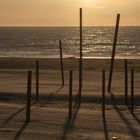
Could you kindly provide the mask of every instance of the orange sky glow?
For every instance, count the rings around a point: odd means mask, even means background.
[[[0,26],[75,26],[79,25],[79,7],[83,8],[83,24],[87,26],[89,25],[98,26],[108,26],[113,25],[115,24],[115,20],[117,13],[121,13],[121,23],[119,23],[123,26],[140,26],[140,0],[0,0]]]

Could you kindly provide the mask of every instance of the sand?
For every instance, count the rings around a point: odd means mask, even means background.
[[[139,60],[135,59],[128,60],[128,74],[129,90],[128,88],[129,98],[128,103],[130,108],[130,94],[131,90],[130,86],[131,80],[130,74],[132,67],[135,72],[135,107],[134,114],[131,114],[130,110],[125,106],[124,93],[124,59],[119,59],[115,60],[115,67],[113,77],[111,94],[106,91],[106,98],[105,117],[102,113],[102,70],[106,69],[106,90],[108,83],[108,78],[110,59],[83,59],[83,77],[82,100],[80,108],[77,108],[76,103],[78,95],[78,59],[72,58],[64,58],[64,70],[65,84],[62,88],[61,79],[60,60],[55,58],[32,59],[18,58],[1,58],[0,61],[0,140],[75,140],[110,140],[114,139],[123,140],[140,140],[140,87],[139,89],[140,81],[140,69]],[[33,70],[32,93],[31,120],[28,124],[25,123],[26,111],[26,102],[27,80],[27,70]],[[68,118],[68,105],[69,83],[69,70],[74,70],[73,81],[73,115],[71,119]],[[40,87],[39,102],[35,104],[35,61],[39,59],[40,67]]]

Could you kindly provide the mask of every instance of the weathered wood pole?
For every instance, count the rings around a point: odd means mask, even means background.
[[[103,70],[102,73],[102,113],[104,117],[105,115],[105,70]]]
[[[110,68],[109,77],[108,88],[108,92],[110,92],[111,88],[112,81],[113,69],[114,65],[114,61],[116,50],[117,41],[119,26],[120,18],[120,14],[117,14],[116,24],[114,36],[113,47],[111,61]]]
[[[82,8],[80,8],[80,52],[79,56],[80,54],[79,63],[79,106],[81,104],[81,100],[82,90],[82,63],[83,65],[82,58]]]
[[[28,71],[27,82],[27,91],[26,104],[26,123],[30,122],[30,114],[31,100],[31,89],[32,85],[31,87],[32,83],[31,80],[32,82],[32,72],[30,71]]]
[[[134,70],[132,68],[131,73],[131,112],[133,115],[134,111]]]
[[[124,60],[125,66],[125,104],[127,107],[128,103],[128,67],[127,60]]]
[[[73,73],[72,69],[69,73],[69,119],[71,119],[72,115],[72,95],[73,81]]]
[[[39,61],[37,59],[36,64],[36,102],[38,102],[39,98]]]
[[[62,44],[61,40],[59,40],[59,44],[60,54],[60,58],[61,72],[62,82],[62,86],[64,86],[64,74],[63,61],[62,48]]]

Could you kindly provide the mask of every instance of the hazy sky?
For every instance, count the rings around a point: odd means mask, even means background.
[[[114,25],[115,23],[116,14],[119,13],[121,14],[121,25],[140,25],[140,0],[0,0],[0,25],[8,26],[10,25],[14,26],[18,25],[21,26],[26,26],[30,25],[39,26],[43,25],[44,26],[60,26],[79,25],[79,8],[82,7],[83,9],[83,19],[84,25],[101,25],[99,26],[108,25]]]

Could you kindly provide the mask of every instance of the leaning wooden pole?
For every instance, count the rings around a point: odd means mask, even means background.
[[[108,88],[108,92],[110,92],[111,88],[112,81],[113,69],[114,65],[114,61],[116,50],[117,41],[119,26],[120,18],[120,14],[117,14],[117,17],[115,31],[114,36],[113,47],[111,61],[110,68],[109,77]]]
[[[82,59],[82,8],[80,8],[80,52],[79,56],[80,54],[79,63],[79,106],[81,102],[82,88],[82,62],[83,64]]]
[[[62,44],[61,40],[59,40],[59,44],[60,54],[60,58],[61,72],[62,82],[62,86],[64,86],[64,74],[63,61],[62,48]]]

